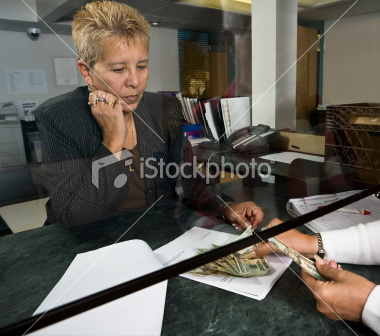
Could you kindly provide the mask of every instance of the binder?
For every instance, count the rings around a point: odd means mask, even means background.
[[[226,138],[225,129],[222,112],[220,104],[220,99],[218,98],[209,100],[204,103],[206,119],[212,134],[215,140],[217,140],[221,143],[225,142]]]
[[[304,225],[315,233],[318,232],[328,231],[347,228],[351,226],[354,226],[360,223],[364,224],[376,221],[380,221],[380,200],[374,194],[359,201],[353,203],[346,207],[346,208],[367,210],[372,213],[369,215],[353,214],[335,211],[314,220]],[[294,198],[289,200],[286,206],[287,212],[293,217],[297,217],[317,209],[321,206],[325,206],[338,200],[343,199],[361,191],[359,190],[354,190],[333,194],[326,194],[300,198]]]

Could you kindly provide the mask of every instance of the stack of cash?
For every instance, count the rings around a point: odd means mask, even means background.
[[[211,275],[245,277],[253,277],[262,276],[268,273],[270,269],[270,266],[265,257],[253,260],[250,254],[257,245],[253,245],[237,252],[231,254],[227,256],[209,263],[189,272],[201,276]],[[196,250],[198,255],[219,247],[218,245],[213,244],[211,248],[206,249],[201,247]],[[237,240],[252,235],[252,231],[249,227],[242,235],[237,238]]]

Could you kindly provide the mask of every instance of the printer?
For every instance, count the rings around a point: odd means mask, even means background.
[[[25,148],[22,132],[21,125],[18,114],[17,108],[13,102],[5,102],[0,104],[0,168],[8,166],[18,165],[26,163]]]
[[[0,103],[0,125],[3,124],[18,124],[19,120],[18,114],[18,110],[13,102],[3,102],[5,103]]]

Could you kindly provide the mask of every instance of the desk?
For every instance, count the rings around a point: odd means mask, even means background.
[[[238,295],[177,276],[169,280],[162,331],[164,336],[223,335],[352,335],[352,331],[341,322],[330,321],[316,311],[314,299],[309,291],[297,276],[301,273],[299,267],[291,263],[294,274],[289,268],[277,282],[264,300],[258,301]],[[136,210],[124,215],[101,221],[95,224],[89,234],[77,236],[55,224],[11,235],[0,237],[1,255],[0,262],[1,276],[0,293],[1,309],[0,327],[30,316],[60,279],[76,254],[102,247],[114,243],[142,214],[144,210]],[[144,216],[120,240],[143,239],[154,250],[182,234],[182,226],[171,219],[178,208],[174,201],[159,203]],[[290,218],[285,209],[287,199],[280,196],[274,196],[264,188],[253,189],[241,185],[241,181],[232,181],[219,186],[225,194],[229,194],[237,200],[253,199],[264,208],[265,218],[263,225],[267,224],[272,217]],[[380,267],[375,266],[369,267],[344,265],[345,269],[353,271],[375,281],[380,271]],[[371,331],[362,324],[349,323],[358,335],[370,335]],[[187,218],[192,212],[186,208],[182,218]]]
[[[268,153],[246,154],[234,152],[230,149],[216,149],[200,148],[194,146],[193,151],[198,162],[211,163],[219,166],[221,170],[234,170],[239,172],[243,177],[243,184],[253,187],[265,187],[273,193],[289,198],[296,198],[300,197],[339,192],[355,189],[364,189],[369,186],[359,178],[354,168],[325,162],[316,162],[307,160],[299,159],[294,160],[291,164],[262,159],[260,157],[271,153],[275,154],[283,151],[274,149],[270,149]],[[258,168],[260,168],[260,172],[265,175],[268,173],[273,177],[271,180],[262,180],[258,173]],[[256,164],[254,169],[252,169],[252,162]],[[249,172],[246,171],[247,167],[249,167]]]

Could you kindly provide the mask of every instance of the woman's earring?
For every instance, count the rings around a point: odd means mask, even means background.
[[[92,92],[97,90],[96,87],[90,84],[88,84],[88,88],[89,92]]]

